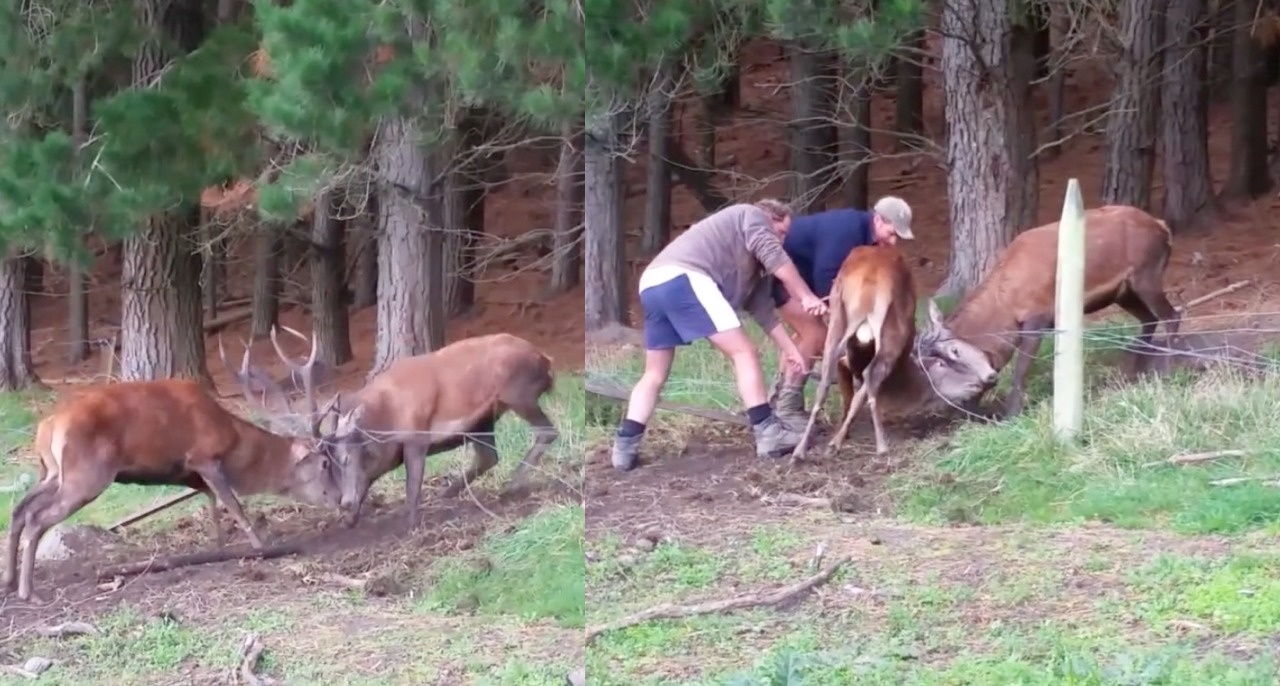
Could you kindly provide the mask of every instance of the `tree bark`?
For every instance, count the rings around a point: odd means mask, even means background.
[[[586,240],[585,327],[588,333],[613,325],[625,325],[627,321],[627,285],[625,236],[622,212],[625,195],[621,159],[617,115],[611,114],[588,115],[584,143],[585,182],[584,199],[585,236]]]
[[[942,19],[942,65],[947,116],[948,184],[952,255],[942,292],[948,294],[963,292],[979,283],[1016,233],[1035,221],[1035,194],[1038,190],[1036,162],[1028,155],[1035,141],[1034,124],[1028,127],[1031,111],[1026,105],[1029,92],[1028,78],[1033,62],[1025,59],[1028,42],[1019,38],[1026,30],[1012,26],[1006,4],[998,0],[949,0]],[[1000,37],[1013,36],[1008,43]]]
[[[1234,198],[1256,198],[1267,192],[1271,186],[1268,164],[1267,90],[1264,51],[1249,29],[1260,0],[1233,0],[1235,30],[1232,34],[1231,102],[1232,110],[1232,135],[1230,173],[1225,195]]]
[[[89,354],[89,315],[83,268],[78,254],[71,260],[68,270],[68,363],[74,365],[86,359]],[[88,136],[88,89],[85,79],[76,80],[72,88],[72,133],[78,156]],[[91,227],[85,227],[85,234],[91,233]],[[77,240],[78,247],[84,245]],[[85,259],[92,260],[92,255]]]
[[[922,30],[908,35],[895,61],[897,96],[895,106],[895,120],[894,125],[899,149],[908,150],[920,148],[915,139],[924,133],[923,99],[924,89],[922,61],[927,57],[927,48],[925,43],[926,33]]]
[[[1205,5],[1199,0],[1169,0],[1165,23],[1165,34],[1168,38],[1162,87],[1162,157],[1165,187],[1163,218],[1174,232],[1199,227],[1215,213],[1212,176],[1208,151],[1208,91],[1205,81],[1205,59],[1204,38],[1207,14]]]
[[[384,120],[374,152],[379,180],[378,218],[379,234],[378,244],[377,325],[374,361],[368,378],[380,373],[395,360],[428,352],[432,345],[427,316],[431,294],[428,282],[428,231],[422,228],[432,221],[414,201],[414,197],[426,197],[430,191],[428,161],[422,149],[415,125],[407,118],[394,117]]]
[[[40,384],[31,356],[30,333],[30,301],[26,292],[28,260],[24,257],[9,255],[0,260],[0,392],[18,391]]]
[[[791,76],[791,95],[792,119],[790,124],[789,163],[792,179],[790,196],[792,206],[799,215],[817,211],[824,206],[826,196],[830,189],[835,159],[832,153],[837,144],[831,93],[832,62],[831,57],[798,41],[791,45],[789,56]]]
[[[364,210],[355,220],[358,251],[353,271],[352,308],[358,310],[375,305],[377,301],[378,267],[378,236],[377,225],[380,214],[380,204],[377,190],[368,195]]]
[[[1160,117],[1160,85],[1162,62],[1160,47],[1164,32],[1164,23],[1158,19],[1164,14],[1167,0],[1123,0],[1120,12],[1119,43],[1114,67],[1115,85],[1107,121],[1107,156],[1101,192],[1103,204],[1127,204],[1146,210],[1151,210],[1151,190]]]
[[[328,190],[317,195],[314,204],[310,255],[312,328],[317,343],[318,357],[332,368],[350,361],[353,357],[349,331],[348,310],[342,294],[345,262],[343,240],[346,223],[337,216],[341,208],[335,197],[338,191]]]
[[[200,260],[190,240],[198,227],[198,204],[192,203],[182,210],[157,214],[144,220],[143,228],[123,242],[121,317],[121,376],[125,381],[177,377],[192,378],[211,386],[205,363],[200,286]],[[133,83],[143,87],[150,86],[159,75],[166,62],[156,36],[163,31],[174,38],[177,48],[190,51],[198,44],[204,29],[197,12],[188,7],[169,8],[165,0],[138,0],[136,7],[141,26],[151,29],[153,37],[141,45],[133,63]],[[167,18],[165,9],[174,9]]]
[[[842,164],[847,174],[844,190],[844,199],[847,206],[855,208],[868,208],[870,204],[869,192],[871,163],[873,155],[871,135],[872,119],[872,101],[871,84],[864,71],[846,63],[845,67],[846,79],[849,83],[841,91],[845,100],[840,109],[848,121],[841,129],[842,145]],[[899,76],[906,74],[907,78],[899,81],[900,97],[911,74],[899,67]],[[899,122],[898,133],[904,133]],[[902,64],[905,60],[899,59],[898,64]]]
[[[281,237],[277,226],[271,225],[260,225],[253,237],[254,265],[252,306],[250,333],[252,338],[257,339],[268,335],[272,327],[278,323],[279,313]]]
[[[563,127],[559,159],[556,171],[557,188],[553,245],[553,258],[549,290],[552,295],[566,292],[579,285],[582,266],[583,192],[582,147],[584,143],[582,132],[574,125],[570,124]]]
[[[459,127],[459,149],[457,153],[462,159],[450,174],[447,182],[444,210],[446,232],[444,236],[444,256],[447,276],[445,300],[450,317],[472,313],[476,304],[477,250],[485,230],[486,198],[487,194],[486,177],[493,160],[491,156],[480,152],[488,137],[486,118],[492,115],[481,112],[469,112]]]
[[[1237,34],[1242,33],[1248,34],[1254,19],[1253,11],[1257,9],[1257,0],[1217,0],[1209,19],[1206,62],[1207,79],[1210,97],[1214,100],[1221,100],[1232,93],[1233,85],[1238,73],[1236,69],[1234,39]],[[1248,18],[1242,18],[1240,4],[1249,8]]]
[[[670,239],[672,215],[672,181],[668,158],[672,134],[672,119],[674,82],[671,76],[672,66],[666,63],[661,69],[659,78],[648,98],[648,124],[647,128],[648,150],[644,225],[641,242],[641,254],[648,256],[655,255]]]

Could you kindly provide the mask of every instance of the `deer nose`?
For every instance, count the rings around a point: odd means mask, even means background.
[[[989,386],[994,385],[997,380],[998,376],[998,371],[992,370],[984,377],[983,382]]]

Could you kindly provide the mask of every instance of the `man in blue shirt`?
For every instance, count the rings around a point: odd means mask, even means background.
[[[782,245],[797,268],[806,284],[819,298],[828,298],[834,280],[847,256],[854,248],[875,243],[895,244],[899,238],[912,240],[912,213],[908,204],[900,197],[886,196],[878,200],[870,211],[851,209],[836,209],[805,216],[793,217],[791,228]],[[826,334],[826,325],[821,317],[810,314],[789,298],[787,291],[776,280],[773,284],[773,300],[783,321],[795,332],[797,346],[806,359],[820,358]],[[786,423],[801,426],[809,420],[804,407],[804,388],[808,378],[807,370],[800,372],[785,367],[782,386],[776,398],[775,414]]]

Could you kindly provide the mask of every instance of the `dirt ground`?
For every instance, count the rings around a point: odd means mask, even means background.
[[[588,459],[587,528],[598,533],[619,526],[635,532],[643,527],[627,523],[682,509],[722,512],[729,503],[755,501],[762,494],[794,494],[832,498],[838,510],[871,511],[887,504],[879,486],[898,464],[892,456],[911,454],[910,440],[943,434],[951,422],[933,418],[888,422],[891,457],[877,460],[872,449],[869,419],[858,417],[841,457],[821,456],[801,466],[760,464],[750,447],[749,437],[742,429],[701,428],[675,446],[648,449],[662,454],[658,462],[620,476],[608,464],[607,448],[601,448]],[[1229,342],[1251,348],[1280,337],[1280,287],[1271,278],[1280,250],[1273,223],[1280,197],[1271,192],[1250,205],[1221,207],[1210,232],[1177,236],[1164,284],[1175,306],[1246,279],[1247,286],[1199,305],[1184,315],[1182,332],[1201,332],[1200,346]],[[785,179],[752,185],[734,179],[766,179],[786,169],[784,120],[788,117],[787,67],[780,50],[772,44],[747,46],[742,101],[748,108],[718,133],[717,150],[722,188],[742,199],[786,194]],[[919,156],[894,156],[876,160],[871,177],[871,196],[899,194],[912,203],[917,240],[905,245],[922,298],[942,283],[949,251],[945,169]],[[1041,162],[1040,222],[1057,221],[1068,177],[1079,179],[1087,206],[1098,204],[1106,143],[1099,125],[1096,133],[1080,134],[1068,141],[1057,158]],[[1099,105],[1109,77],[1104,66],[1077,66],[1066,82],[1068,112]],[[1226,178],[1230,151],[1230,115],[1227,103],[1213,103],[1210,118],[1213,175],[1219,184]],[[939,72],[926,70],[925,128],[935,134],[943,129]],[[679,231],[705,214],[695,198],[681,186],[675,187],[673,217]],[[638,164],[629,173],[628,225],[638,227],[642,222],[644,169]],[[893,98],[881,97],[873,105],[874,127],[891,129]],[[691,106],[676,111],[688,141],[694,112]],[[1153,211],[1158,215],[1164,199],[1157,159]],[[874,133],[873,146],[884,155],[892,149],[885,133]],[[1037,92],[1041,123],[1047,118],[1044,92]],[[647,260],[631,260],[633,284]],[[588,354],[616,355],[616,349],[596,346]],[[632,326],[639,325],[641,313],[633,299]],[[1094,320],[1115,315],[1118,310],[1110,308],[1089,318]],[[1273,93],[1271,107],[1280,106],[1280,100]]]

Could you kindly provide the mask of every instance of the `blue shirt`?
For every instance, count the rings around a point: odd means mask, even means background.
[[[793,217],[790,229],[783,243],[783,248],[792,260],[803,279],[817,297],[825,297],[829,295],[833,283],[845,258],[856,247],[873,243],[872,213],[853,209],[836,209],[809,215]]]

